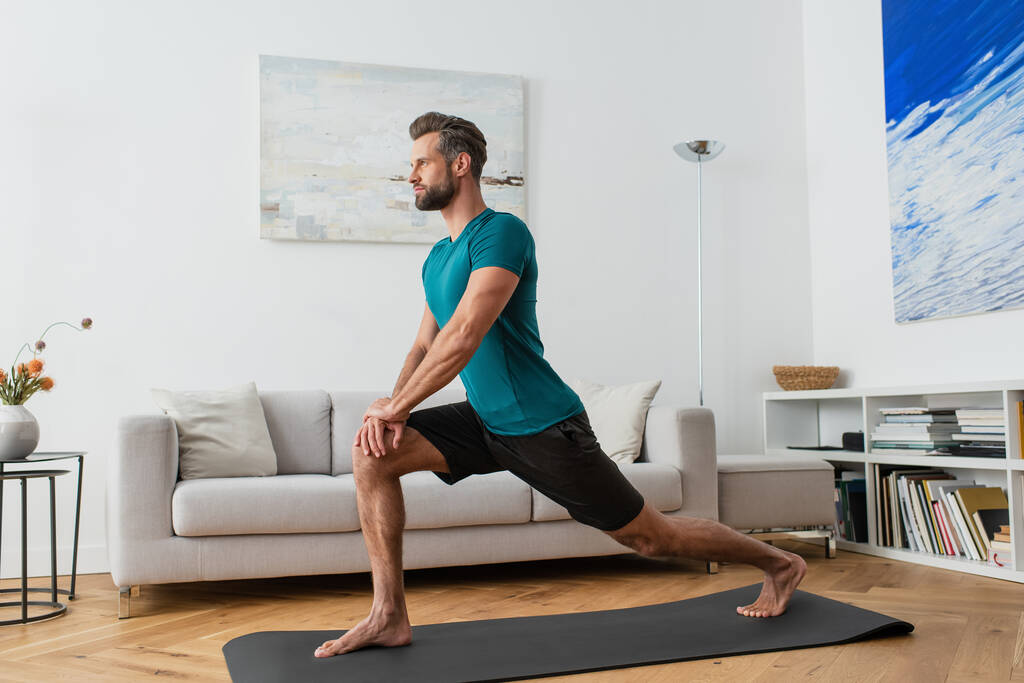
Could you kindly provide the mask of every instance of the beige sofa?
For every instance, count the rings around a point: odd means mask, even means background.
[[[277,458],[277,476],[179,480],[177,430],[171,417],[161,413],[121,417],[118,423],[118,451],[107,469],[106,531],[111,575],[120,592],[120,618],[130,617],[130,599],[139,585],[370,571],[369,558],[361,535],[350,447],[368,405],[384,393],[306,390],[259,392]],[[401,479],[407,514],[402,558],[407,569],[625,553],[631,551],[602,532],[572,520],[567,511],[507,471],[469,477],[450,487],[431,472],[412,472]],[[709,409],[653,404],[649,409],[640,459],[619,467],[652,506],[668,514],[718,519],[714,416]],[[465,393],[448,388],[428,398],[419,408],[465,400]]]

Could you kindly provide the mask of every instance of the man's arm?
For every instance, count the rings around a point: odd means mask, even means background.
[[[409,377],[392,397],[389,407],[398,415],[405,415],[426,398],[445,386],[467,365],[486,334],[508,302],[517,287],[520,278],[513,272],[501,267],[489,266],[472,270],[465,290],[456,309],[448,323],[438,332],[423,358]]]
[[[417,335],[415,342],[406,359],[391,396],[397,395],[407,382],[423,359],[439,332],[439,328],[429,306],[425,304],[423,317]]]

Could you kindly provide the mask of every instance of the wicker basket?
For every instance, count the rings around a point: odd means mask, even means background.
[[[839,373],[839,366],[787,366],[775,365],[773,369],[777,382],[783,390],[799,390],[828,389],[833,385]]]

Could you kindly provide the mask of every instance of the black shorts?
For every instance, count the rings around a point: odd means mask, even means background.
[[[500,435],[489,431],[468,401],[411,411],[406,424],[421,434],[441,452],[451,473],[434,472],[443,481],[451,486],[467,476],[507,470],[567,509],[571,517],[584,524],[608,531],[622,528],[639,514],[644,503],[643,497],[624,476],[616,463],[603,452],[594,434],[585,410],[534,434],[519,436]]]

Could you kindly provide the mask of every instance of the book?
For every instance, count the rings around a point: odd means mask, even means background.
[[[960,426],[1004,426],[1005,422],[1003,418],[964,418],[957,421]]]
[[[836,511],[835,531],[837,536],[841,538],[845,538],[845,524],[839,486],[837,484],[834,488],[834,500]]]
[[[903,415],[891,414],[885,416],[885,422],[882,424],[930,424],[957,423],[956,415],[952,414],[915,414]]]
[[[979,549],[987,553],[988,539],[982,530],[975,526],[974,519],[974,512],[980,509],[1008,508],[1008,503],[1004,491],[999,487],[962,488],[958,489],[954,493],[961,507],[966,522],[969,527]]]
[[[958,538],[965,557],[975,560],[982,560],[981,554],[977,552],[973,539],[959,513],[959,507],[956,501],[952,496],[952,492],[959,488],[977,488],[981,486],[972,480],[952,480],[948,481],[936,480],[932,495],[936,495],[944,502],[947,515]]]
[[[1000,425],[996,426],[960,426],[960,430],[962,433],[969,434],[981,433],[986,434],[1001,434],[1005,436],[1006,432],[1006,428],[1005,425]]]
[[[970,433],[952,433],[952,439],[958,441],[977,441],[996,442],[1000,444],[1005,444],[1005,434]]]
[[[843,478],[835,480],[840,505],[837,511],[838,519],[842,520],[841,529],[843,539],[858,542],[868,542],[866,499],[866,480],[862,475],[856,478],[847,479]]]
[[[899,407],[895,408],[883,408],[878,411],[884,415],[923,415],[927,414],[938,415],[946,415],[955,414],[956,409],[931,409],[924,407]]]
[[[949,554],[942,536],[938,521],[934,514],[933,506],[931,505],[932,499],[926,486],[926,480],[944,480],[948,481],[955,480],[954,476],[947,473],[940,475],[910,476],[914,480],[917,493],[921,503],[922,515],[932,538],[935,554]]]
[[[873,451],[880,449],[928,450],[946,446],[950,446],[959,445],[955,440],[936,440],[914,441],[909,440],[901,441],[895,441],[891,440],[880,440],[872,441],[872,447]]]
[[[1018,457],[1024,458],[1024,401],[1019,401],[1017,405],[1018,433],[1019,440],[1018,451]]]
[[[956,409],[955,414],[958,421],[974,419],[997,419],[1001,420],[1005,417],[1002,408],[985,408],[983,409]]]
[[[883,494],[884,507],[875,513],[881,517],[881,528],[886,530],[884,542],[891,547],[920,550],[911,521],[912,517],[904,491],[904,483],[901,475],[933,473],[943,474],[943,470],[922,466],[910,466],[895,464],[874,464],[873,469],[876,482],[880,481]]]
[[[875,433],[892,433],[896,434],[917,433],[944,433],[952,431],[956,431],[960,429],[960,425],[954,423],[938,424],[914,424],[906,423],[904,424],[880,424],[876,426]]]
[[[945,554],[942,546],[942,542],[935,530],[934,520],[932,520],[930,507],[923,494],[923,485],[913,477],[909,477],[911,486],[915,497],[914,502],[917,509],[918,521],[923,527],[922,534],[927,540],[926,545],[930,546],[930,551],[934,554]]]
[[[953,491],[944,494],[955,525],[964,543],[964,547],[968,552],[968,558],[980,561],[982,557],[963,517],[962,512]]]
[[[905,480],[905,491],[908,497],[909,508],[911,512],[911,522],[916,529],[922,543],[922,547],[928,552],[935,554],[945,554],[945,548],[936,522],[933,517],[930,503],[925,494],[924,480],[954,480],[953,476],[941,470],[929,472],[908,473],[900,476]]]
[[[850,508],[850,514],[853,530],[853,540],[857,542],[866,543],[868,539],[867,516],[866,482],[864,478],[848,481],[847,486]]]
[[[990,545],[997,530],[1001,524],[1008,524],[1009,520],[1009,512],[1007,508],[980,508],[974,512],[974,520],[982,536],[983,541]]]
[[[989,457],[1006,458],[1006,453],[1005,445],[991,444],[984,444],[977,442],[968,443],[964,442],[957,442],[956,445],[939,447],[933,451],[929,451],[923,454],[929,455],[944,456],[977,457]]]
[[[958,431],[943,430],[935,431],[901,430],[894,431],[875,431],[870,434],[871,439],[875,440],[876,446],[878,441],[947,441],[951,439],[957,439]],[[960,429],[955,426],[954,430]]]
[[[946,554],[952,556],[960,556],[962,552],[958,545],[956,535],[952,529],[950,523],[946,517],[942,501],[937,499],[931,502],[934,515],[938,523],[943,539],[946,550]]]
[[[933,511],[933,515],[941,528],[945,529],[945,544],[947,548],[947,554],[969,556],[962,546],[962,541],[953,525],[952,519],[948,512],[948,504],[942,492],[943,486],[974,485],[974,480],[967,481],[955,479],[951,480],[933,479],[923,481],[925,492]]]
[[[925,543],[915,520],[915,515],[905,479],[901,476],[897,481],[903,514],[903,518],[902,522],[907,535],[911,550],[920,552],[929,550]]]

